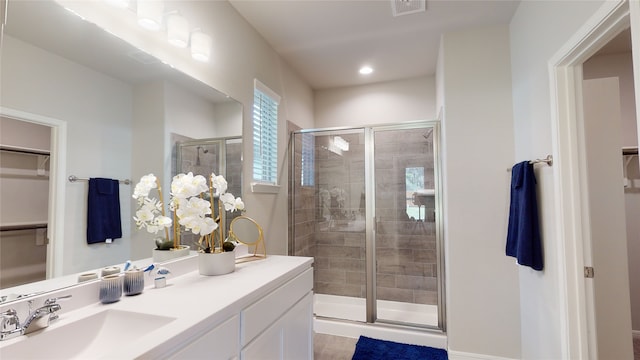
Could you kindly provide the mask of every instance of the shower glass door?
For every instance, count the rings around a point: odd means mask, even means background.
[[[293,255],[314,257],[314,312],[318,316],[358,321],[366,321],[365,228],[365,152],[364,129],[351,129],[338,131],[316,131],[297,133],[293,134],[292,175],[292,202],[291,207],[294,240],[288,251]]]
[[[440,238],[440,202],[438,174],[438,122],[420,122],[403,125],[383,126],[341,130],[301,130],[293,133],[291,148],[291,188],[289,254],[314,257],[314,313],[319,317],[362,322],[444,329],[442,293],[442,268]]]
[[[434,136],[438,129],[433,125],[408,129],[388,128],[373,128],[373,172],[375,220],[374,228],[375,278],[375,321],[437,327],[439,323],[438,309],[439,295],[439,248],[437,237],[439,215],[436,204],[437,184],[436,177],[437,161]]]

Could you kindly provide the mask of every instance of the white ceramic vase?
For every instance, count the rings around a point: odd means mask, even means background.
[[[170,260],[181,257],[189,255],[190,251],[190,247],[187,245],[180,245],[178,249],[163,250],[153,249],[153,253],[152,257],[154,263],[163,263]]]
[[[198,253],[198,261],[199,273],[202,275],[211,276],[227,274],[233,272],[235,269],[235,251],[229,251],[231,252],[213,253]]]

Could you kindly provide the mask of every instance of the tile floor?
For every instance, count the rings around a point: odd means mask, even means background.
[[[354,352],[356,343],[358,339],[354,338],[342,337],[316,333],[314,336],[314,360],[351,360]]]
[[[314,360],[351,360],[354,352],[357,339],[316,333],[314,336]],[[640,360],[640,337],[634,337],[633,341],[634,355],[634,360]]]

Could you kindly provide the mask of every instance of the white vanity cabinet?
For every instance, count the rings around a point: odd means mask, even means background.
[[[256,301],[243,307],[240,311],[171,355],[169,359],[272,360],[301,360],[313,358],[312,303],[313,270],[309,268],[297,276],[271,291],[258,294]]]
[[[246,360],[261,359],[286,360],[313,359],[312,322],[312,295],[311,288],[313,280],[313,270],[309,269],[277,290],[245,309],[241,315],[241,359]]]
[[[59,319],[42,331],[0,342],[0,358],[17,358],[130,359],[150,359],[291,360],[313,359],[312,314],[313,258],[270,255],[265,259],[237,264],[234,272],[220,276],[201,276],[197,270],[197,257],[188,257],[165,264],[176,276],[170,278],[166,287],[158,288],[147,286],[141,295],[125,296],[115,303],[102,304],[98,299],[100,281],[89,282],[44,295],[48,297],[72,295],[68,303],[63,304]],[[62,339],[71,337],[78,340],[61,346],[56,346]],[[110,327],[100,325],[95,319],[103,319]],[[150,319],[157,319],[157,325],[149,325]],[[9,304],[18,307],[27,303]],[[39,298],[36,303],[42,303],[45,298]]]

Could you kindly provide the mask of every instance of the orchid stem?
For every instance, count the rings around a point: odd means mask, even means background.
[[[159,200],[162,205],[162,216],[165,217],[166,217],[165,208],[165,204],[163,198],[162,191],[160,183],[156,177],[156,180],[157,188],[159,196]],[[166,239],[168,240],[169,238],[169,232],[168,227],[164,227]]]

